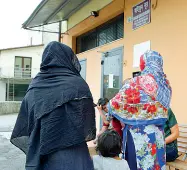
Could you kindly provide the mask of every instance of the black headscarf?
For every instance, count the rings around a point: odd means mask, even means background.
[[[40,73],[34,78],[29,87],[28,90],[29,91],[33,89],[35,90],[34,97],[35,101],[36,117],[39,118],[65,103],[71,100],[85,98],[92,98],[91,93],[87,84],[80,75],[81,66],[76,56],[73,52],[71,48],[65,45],[58,42],[50,42],[45,49],[42,57],[42,61],[40,69]]]
[[[95,113],[94,111],[92,95],[87,84],[80,75],[81,66],[76,56],[70,47],[58,42],[52,42],[48,44],[43,53],[40,71],[32,81],[29,87],[26,95],[22,102],[19,115],[11,137],[11,142],[27,154],[28,150],[28,141],[31,153],[30,157],[34,158],[36,154],[45,154],[53,150],[62,148],[82,142],[82,140],[92,140],[95,136]],[[69,114],[74,112],[78,114],[81,109],[85,114],[75,115],[77,114]],[[88,134],[85,136],[81,134],[89,131],[93,135]],[[80,101],[78,107],[76,101]],[[53,133],[47,132],[51,130],[55,132]],[[84,119],[88,121],[80,121]],[[70,119],[71,123],[67,121]],[[58,124],[60,120],[62,123]],[[67,109],[69,113],[66,113]]]

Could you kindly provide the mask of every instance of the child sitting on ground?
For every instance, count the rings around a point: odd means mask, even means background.
[[[120,135],[115,131],[113,130],[107,130],[101,134],[98,138],[97,147],[97,149],[96,149],[99,154],[100,155],[93,156],[94,170],[130,170],[130,169],[126,160],[123,160],[119,158],[119,154],[121,153],[122,144]]]

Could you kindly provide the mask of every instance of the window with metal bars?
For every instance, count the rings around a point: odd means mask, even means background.
[[[118,16],[104,24],[76,38],[76,52],[79,53],[92,49],[99,46],[103,45],[121,38],[123,38],[124,34],[124,14],[122,14]]]

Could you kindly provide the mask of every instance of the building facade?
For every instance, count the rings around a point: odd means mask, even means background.
[[[119,89],[124,79],[131,77],[139,71],[137,57],[135,53],[140,54],[142,48],[156,50],[163,56],[164,62],[164,71],[170,81],[173,90],[171,107],[175,114],[179,123],[187,123],[187,118],[184,114],[184,107],[187,101],[185,97],[187,93],[185,89],[187,86],[187,79],[185,78],[187,73],[186,60],[187,46],[187,22],[186,17],[187,5],[187,1],[183,0],[179,1],[171,0],[150,0],[150,23],[142,26],[136,29],[133,29],[133,9],[143,0],[103,0],[102,2],[97,0],[91,0],[91,1],[71,16],[68,20],[68,35],[63,35],[62,42],[73,48],[80,60],[84,60],[86,64],[85,68],[86,76],[86,80],[90,87],[95,101],[97,101],[100,96],[111,98]],[[95,17],[89,14],[92,10],[98,12],[98,16]]]
[[[0,50],[0,101],[21,101],[23,98],[28,87],[28,86],[32,79],[39,71],[43,49],[43,44],[39,45],[27,46],[23,47],[9,48]]]
[[[53,3],[53,0],[46,0],[41,2],[24,24],[22,28],[31,28],[56,22],[60,23],[65,20],[67,24],[67,31],[63,32],[62,28],[58,33],[63,33],[61,41],[71,47],[77,55],[81,62],[83,69],[82,74],[85,78],[91,89],[95,102],[101,97],[106,97],[111,98],[120,88],[124,79],[137,75],[139,71],[139,58],[142,53],[150,49],[158,51],[164,57],[164,71],[167,75],[173,90],[171,107],[175,114],[179,123],[186,124],[187,122],[183,107],[186,103],[186,97],[187,93],[185,89],[187,86],[186,72],[187,73],[186,61],[187,27],[186,13],[187,9],[187,0],[182,0],[178,1],[174,0],[75,0],[58,0]],[[100,122],[97,120],[98,126]]]

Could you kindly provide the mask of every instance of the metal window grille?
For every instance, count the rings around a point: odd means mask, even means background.
[[[121,14],[121,15],[113,19],[102,25],[87,33],[76,38],[76,49],[77,53],[80,53],[94,48],[111,42],[124,37],[124,14]]]

